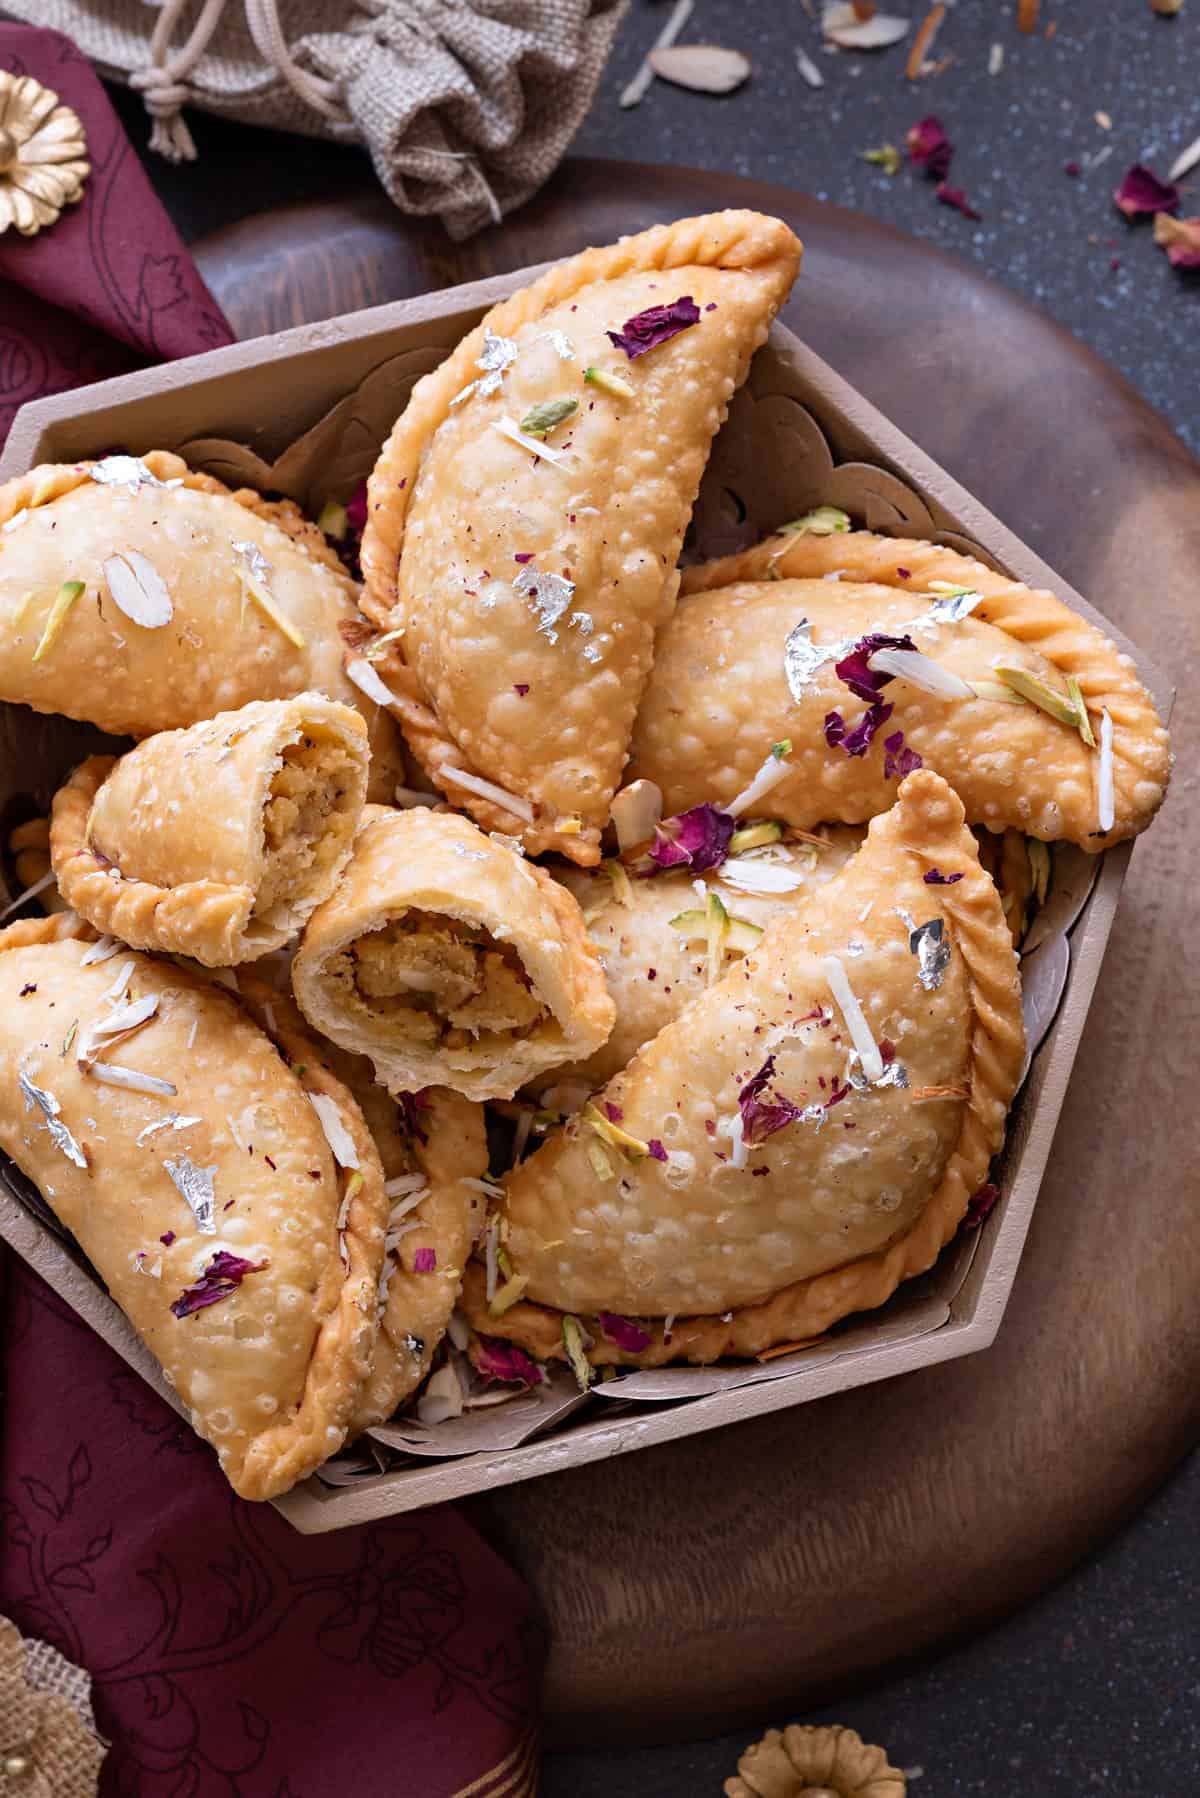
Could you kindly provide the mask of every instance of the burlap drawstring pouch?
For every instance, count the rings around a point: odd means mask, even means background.
[[[366,145],[386,193],[404,213],[440,216],[452,236],[461,239],[520,205],[551,175],[587,111],[628,0],[165,0],[158,7],[140,0],[3,0],[7,15],[68,34],[105,77],[127,81],[142,94],[153,123],[150,146],[172,160],[191,160],[197,152],[182,109],[192,106],[249,123]]]

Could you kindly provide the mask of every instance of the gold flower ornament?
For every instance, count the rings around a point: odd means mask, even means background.
[[[783,1731],[770,1730],[762,1740],[746,1750],[739,1760],[737,1775],[726,1781],[724,1791],[728,1798],[903,1798],[908,1784],[904,1773],[890,1765],[884,1749],[865,1744],[854,1730],[842,1726],[818,1727],[792,1725]]]
[[[0,235],[14,224],[19,233],[31,236],[55,221],[65,206],[79,200],[90,169],[83,126],[76,112],[59,102],[58,94],[30,77],[0,71]]]

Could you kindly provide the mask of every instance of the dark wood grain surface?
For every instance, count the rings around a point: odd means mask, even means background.
[[[373,194],[287,208],[217,233],[195,246],[198,262],[243,337],[570,252],[659,220],[725,205],[751,205],[787,216],[806,242],[805,265],[786,322],[1174,674],[1183,698],[1174,725],[1181,771],[1162,817],[1138,847],[1017,1284],[997,1345],[984,1354],[723,1431],[509,1489],[472,1509],[537,1589],[552,1637],[546,1696],[552,1742],[662,1740],[801,1707],[980,1627],[1043,1588],[1126,1518],[1200,1434],[1200,1243],[1193,1066],[1200,1016],[1193,938],[1197,852],[1192,810],[1200,552],[1200,467],[1148,405],[1073,338],[970,268],[875,222],[761,183],[665,168],[574,161],[516,218],[460,247],[397,216]]]

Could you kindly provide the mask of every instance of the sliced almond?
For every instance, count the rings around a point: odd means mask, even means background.
[[[114,602],[130,620],[147,629],[159,628],[169,623],[173,615],[173,604],[163,579],[150,561],[136,550],[129,549],[104,559],[102,569]]]
[[[895,15],[876,12],[867,20],[860,20],[853,5],[839,3],[826,5],[822,19],[822,30],[827,40],[842,48],[864,50],[887,48],[899,42],[908,34],[911,20]]]
[[[693,91],[716,93],[731,92],[745,82],[751,71],[749,59],[740,52],[709,44],[690,44],[670,46],[649,51],[648,62],[655,75],[674,84]]]

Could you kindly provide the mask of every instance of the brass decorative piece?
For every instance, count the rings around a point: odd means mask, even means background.
[[[739,1760],[737,1775],[727,1780],[723,1789],[728,1798],[904,1798],[908,1783],[903,1772],[890,1765],[884,1749],[864,1744],[856,1732],[844,1726],[818,1727],[792,1725],[783,1731],[770,1730],[763,1739],[746,1750]]]
[[[0,235],[14,224],[19,233],[31,236],[55,222],[64,207],[80,199],[90,168],[83,124],[72,108],[60,103],[57,93],[31,78],[0,70]]]

